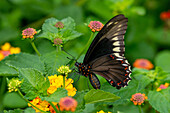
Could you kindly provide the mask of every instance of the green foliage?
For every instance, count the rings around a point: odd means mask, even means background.
[[[161,52],[156,56],[155,60],[155,64],[158,66],[162,67],[163,70],[169,72],[170,72],[169,68],[170,66],[170,59],[169,61],[170,57],[170,51],[163,51]]]
[[[60,21],[54,18],[47,19],[43,25],[42,27],[42,31],[43,33],[37,37],[41,37],[46,38],[52,41],[53,43],[55,38],[59,38],[62,39],[63,44],[64,43],[70,40],[72,40],[82,35],[82,34],[76,31],[75,30],[75,24],[74,20],[70,17],[63,19]],[[55,27],[55,26],[57,22],[62,22],[64,26],[63,28],[59,28]]]
[[[154,91],[149,91],[148,97],[149,101],[149,102],[153,107],[153,108],[162,113],[169,113],[170,108],[169,103],[170,103],[170,99],[168,95],[169,91],[170,93],[170,88],[166,88],[168,89],[165,89],[165,91],[162,91],[162,93]]]
[[[23,82],[21,88],[24,93],[26,93],[26,95],[25,96],[30,98],[31,99],[32,99],[40,95],[47,95],[47,90],[50,85],[48,80],[45,80],[44,76],[42,75],[44,74],[39,71],[31,68],[23,68],[21,69],[20,70],[19,77],[22,81],[23,78]]]
[[[44,100],[45,100],[49,102],[58,102],[61,100],[59,99],[67,96],[67,91],[66,90],[62,88],[58,88],[54,93],[47,97],[41,97],[43,101]]]
[[[100,102],[113,102],[121,98],[117,96],[108,92],[105,92],[101,90],[97,90],[93,89],[91,90],[84,96],[85,102],[86,104]]]
[[[19,0],[0,0],[0,45],[2,45],[6,42],[10,42],[13,47],[20,47],[22,52],[18,54],[9,55],[3,59],[0,63],[0,112],[9,113],[35,113],[34,109],[30,107],[28,109],[27,104],[22,98],[32,100],[38,96],[43,100],[50,102],[59,102],[62,97],[68,96],[66,90],[62,88],[58,88],[53,94],[48,94],[47,91],[50,85],[48,78],[51,75],[58,74],[57,70],[60,66],[69,64],[70,68],[74,68],[74,60],[68,54],[61,50],[61,46],[69,53],[75,57],[79,56],[82,50],[87,50],[89,47],[84,47],[88,41],[90,34],[89,28],[87,27],[90,21],[100,21],[106,23],[109,19],[118,14],[124,14],[128,19],[128,28],[125,37],[125,44],[126,50],[125,55],[131,65],[133,64],[136,59],[142,58],[150,60],[154,65],[154,69],[150,70],[140,69],[133,67],[131,77],[132,78],[127,87],[118,90],[109,84],[100,76],[101,90],[86,90],[87,86],[86,79],[82,77],[78,82],[74,79],[75,86],[77,90],[76,95],[73,97],[78,103],[75,113],[97,112],[103,110],[106,112],[110,111],[114,113],[121,112],[130,113],[134,113],[138,112],[138,107],[133,104],[129,99],[136,93],[143,93],[148,97],[148,101],[141,105],[143,113],[156,113],[154,112],[166,113],[170,113],[170,89],[169,87],[158,92],[157,89],[161,84],[169,83],[170,79],[170,73],[169,69],[170,65],[170,58],[169,45],[170,43],[169,20],[161,20],[160,17],[161,12],[169,10],[169,0],[160,1],[154,0],[149,1],[122,0],[51,0],[47,1],[31,0],[27,1]],[[6,76],[9,80],[13,77],[19,77],[22,83],[18,93],[8,93],[6,81]],[[22,29],[32,27],[38,29],[39,33],[35,35],[33,40],[21,40]],[[41,55],[40,56],[36,55],[28,41],[35,44]],[[54,39],[59,38],[62,40],[62,44],[54,46]],[[63,28],[54,27],[57,22],[61,22],[65,25]],[[78,60],[79,61],[83,61],[85,51]],[[79,78],[73,76],[69,75],[71,78]],[[19,96],[20,93],[25,96]],[[16,108],[23,108],[21,109],[14,109]]]
[[[3,102],[4,107],[10,108],[13,109],[19,108],[23,108],[27,107],[27,103],[18,93],[14,92],[10,93],[6,93],[4,97]]]

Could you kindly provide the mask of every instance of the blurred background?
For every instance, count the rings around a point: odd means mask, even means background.
[[[100,21],[104,24],[112,17],[118,14],[123,14],[129,19],[127,32],[125,36],[125,45],[126,49],[125,54],[126,57],[132,65],[136,59],[142,58],[147,59],[153,63],[155,67],[159,66],[165,71],[170,71],[170,0],[113,0],[0,0],[0,46],[2,46],[5,42],[9,42],[12,46],[16,47],[20,47],[22,52],[35,53],[31,45],[28,40],[21,40],[22,35],[22,30],[29,27],[32,27],[38,30],[41,29],[42,25],[47,18],[54,17],[60,20],[67,17],[71,17],[75,20],[76,24],[76,30],[84,35],[65,44],[64,47],[66,50],[74,56],[78,56],[81,51],[86,44],[90,36],[90,30],[87,26],[91,20],[96,21]],[[36,40],[36,45],[40,46],[45,43],[50,43],[50,41],[43,39]],[[82,62],[83,56],[80,59]]]

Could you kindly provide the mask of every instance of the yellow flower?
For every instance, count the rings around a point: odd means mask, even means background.
[[[2,46],[1,47],[2,50],[4,51],[8,51],[9,50],[11,46],[10,43],[6,42],[8,43],[6,43]]]
[[[59,66],[58,72],[62,75],[68,75],[69,72],[70,74],[71,70],[70,71],[69,66],[61,66],[60,68]]]
[[[36,112],[40,112],[40,111],[31,105],[32,104],[35,106],[40,109],[44,111],[49,111],[49,105],[50,105],[47,101],[43,101],[38,97],[36,97],[36,98],[29,102],[32,103],[30,105],[28,102],[28,106],[32,106],[35,110]]]
[[[17,54],[21,52],[21,49],[18,47],[11,47],[9,51],[10,51],[11,54]]]
[[[0,52],[0,62],[3,58],[4,59],[5,56]]]
[[[72,84],[73,82],[74,81],[70,78],[67,79],[66,76],[58,75],[59,76],[56,75],[52,75],[54,76],[49,76],[48,78],[50,82],[50,86],[47,90],[48,93],[51,94],[53,93],[58,89],[56,88],[63,87],[63,77],[65,77],[65,88],[68,92],[68,96],[74,96],[75,95],[77,90],[76,91],[76,87],[75,89]]]

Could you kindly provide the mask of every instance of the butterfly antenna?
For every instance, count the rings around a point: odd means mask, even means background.
[[[62,50],[63,51],[69,55],[76,61],[77,61],[74,56],[71,55],[71,54],[64,50],[64,48],[61,48]],[[73,60],[71,58],[67,57],[68,59]]]

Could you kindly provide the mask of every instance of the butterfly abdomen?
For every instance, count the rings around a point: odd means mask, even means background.
[[[93,88],[98,89],[100,89],[100,82],[96,75],[92,73],[89,75],[89,78],[90,82],[93,87]]]

